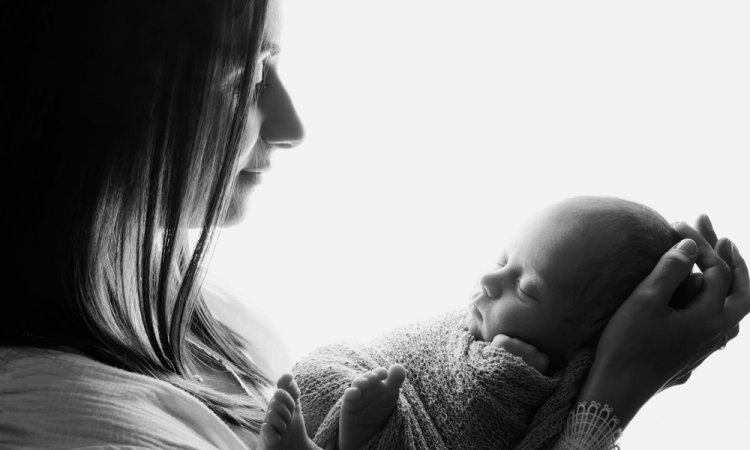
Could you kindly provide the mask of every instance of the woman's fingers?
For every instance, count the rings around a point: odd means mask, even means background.
[[[669,300],[684,280],[688,277],[695,262],[697,254],[697,247],[696,242],[691,239],[684,239],[662,256],[656,266],[652,271],[637,287],[634,291],[631,297],[648,301],[655,299],[660,299]]]
[[[696,261],[703,274],[703,282],[700,293],[696,297],[692,305],[708,304],[721,311],[722,322],[716,342],[723,340],[726,333],[736,332],[735,327],[743,317],[750,313],[750,278],[747,265],[735,244],[725,238],[717,239],[709,220],[707,216],[701,216],[698,221],[698,227],[702,229],[700,233],[683,223],[677,224],[674,229],[684,238],[693,239],[698,246],[698,253]]]
[[[720,238],[717,242],[714,247],[717,254],[730,268],[733,267],[732,260],[732,243],[729,239],[725,238]]]
[[[676,225],[675,229],[683,239],[692,239],[697,245],[697,252],[696,263],[703,273],[704,278],[702,291],[688,307],[693,306],[700,306],[705,303],[715,308],[720,308],[724,306],[724,300],[730,288],[732,281],[732,274],[728,265],[717,253],[711,245],[693,228],[683,222]]]
[[[689,275],[678,287],[674,293],[669,303],[669,306],[676,309],[684,309],[690,301],[699,293],[703,285],[703,275],[699,272],[694,272]]]
[[[713,228],[710,218],[705,214],[701,214],[696,221],[695,229],[699,232],[702,237],[706,240],[711,247],[715,247],[717,240],[717,236]]]
[[[750,312],[750,276],[747,265],[736,246],[732,242],[731,249],[732,277],[731,288],[724,304],[725,311],[725,327],[728,328],[738,324],[740,320]]]

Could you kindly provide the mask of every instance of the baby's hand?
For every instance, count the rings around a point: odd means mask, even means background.
[[[549,357],[545,354],[541,352],[535,347],[521,340],[501,334],[497,334],[494,338],[490,345],[503,349],[515,356],[522,358],[524,362],[531,366],[541,373],[545,372],[549,365]]]

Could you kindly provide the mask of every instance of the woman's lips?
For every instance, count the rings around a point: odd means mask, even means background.
[[[242,170],[242,172],[258,173],[262,173],[267,172],[270,168],[270,164],[266,164],[262,166],[252,165],[245,166]]]

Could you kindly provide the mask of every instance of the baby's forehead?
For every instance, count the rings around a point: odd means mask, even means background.
[[[597,261],[610,259],[613,248],[608,244],[609,234],[605,227],[594,222],[588,224],[573,215],[562,220],[541,220],[523,230],[512,239],[508,241],[501,255],[502,259],[514,259],[528,273],[548,284],[563,288],[572,284],[584,282],[592,278]]]

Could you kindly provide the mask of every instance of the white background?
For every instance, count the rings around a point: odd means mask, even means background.
[[[281,71],[307,128],[307,140],[300,149],[276,152],[274,167],[251,197],[248,217],[241,225],[223,231],[210,271],[282,330],[294,358],[335,340],[362,340],[396,326],[464,305],[475,280],[497,260],[504,236],[531,212],[564,197],[581,194],[614,195],[649,204],[670,220],[692,221],[701,212],[710,214],[720,235],[729,236],[750,256],[750,1],[596,1],[286,0]],[[690,383],[654,398],[632,423],[621,442],[629,449],[679,449],[740,448],[747,439],[747,405],[750,400],[750,332],[746,332],[698,369]]]

